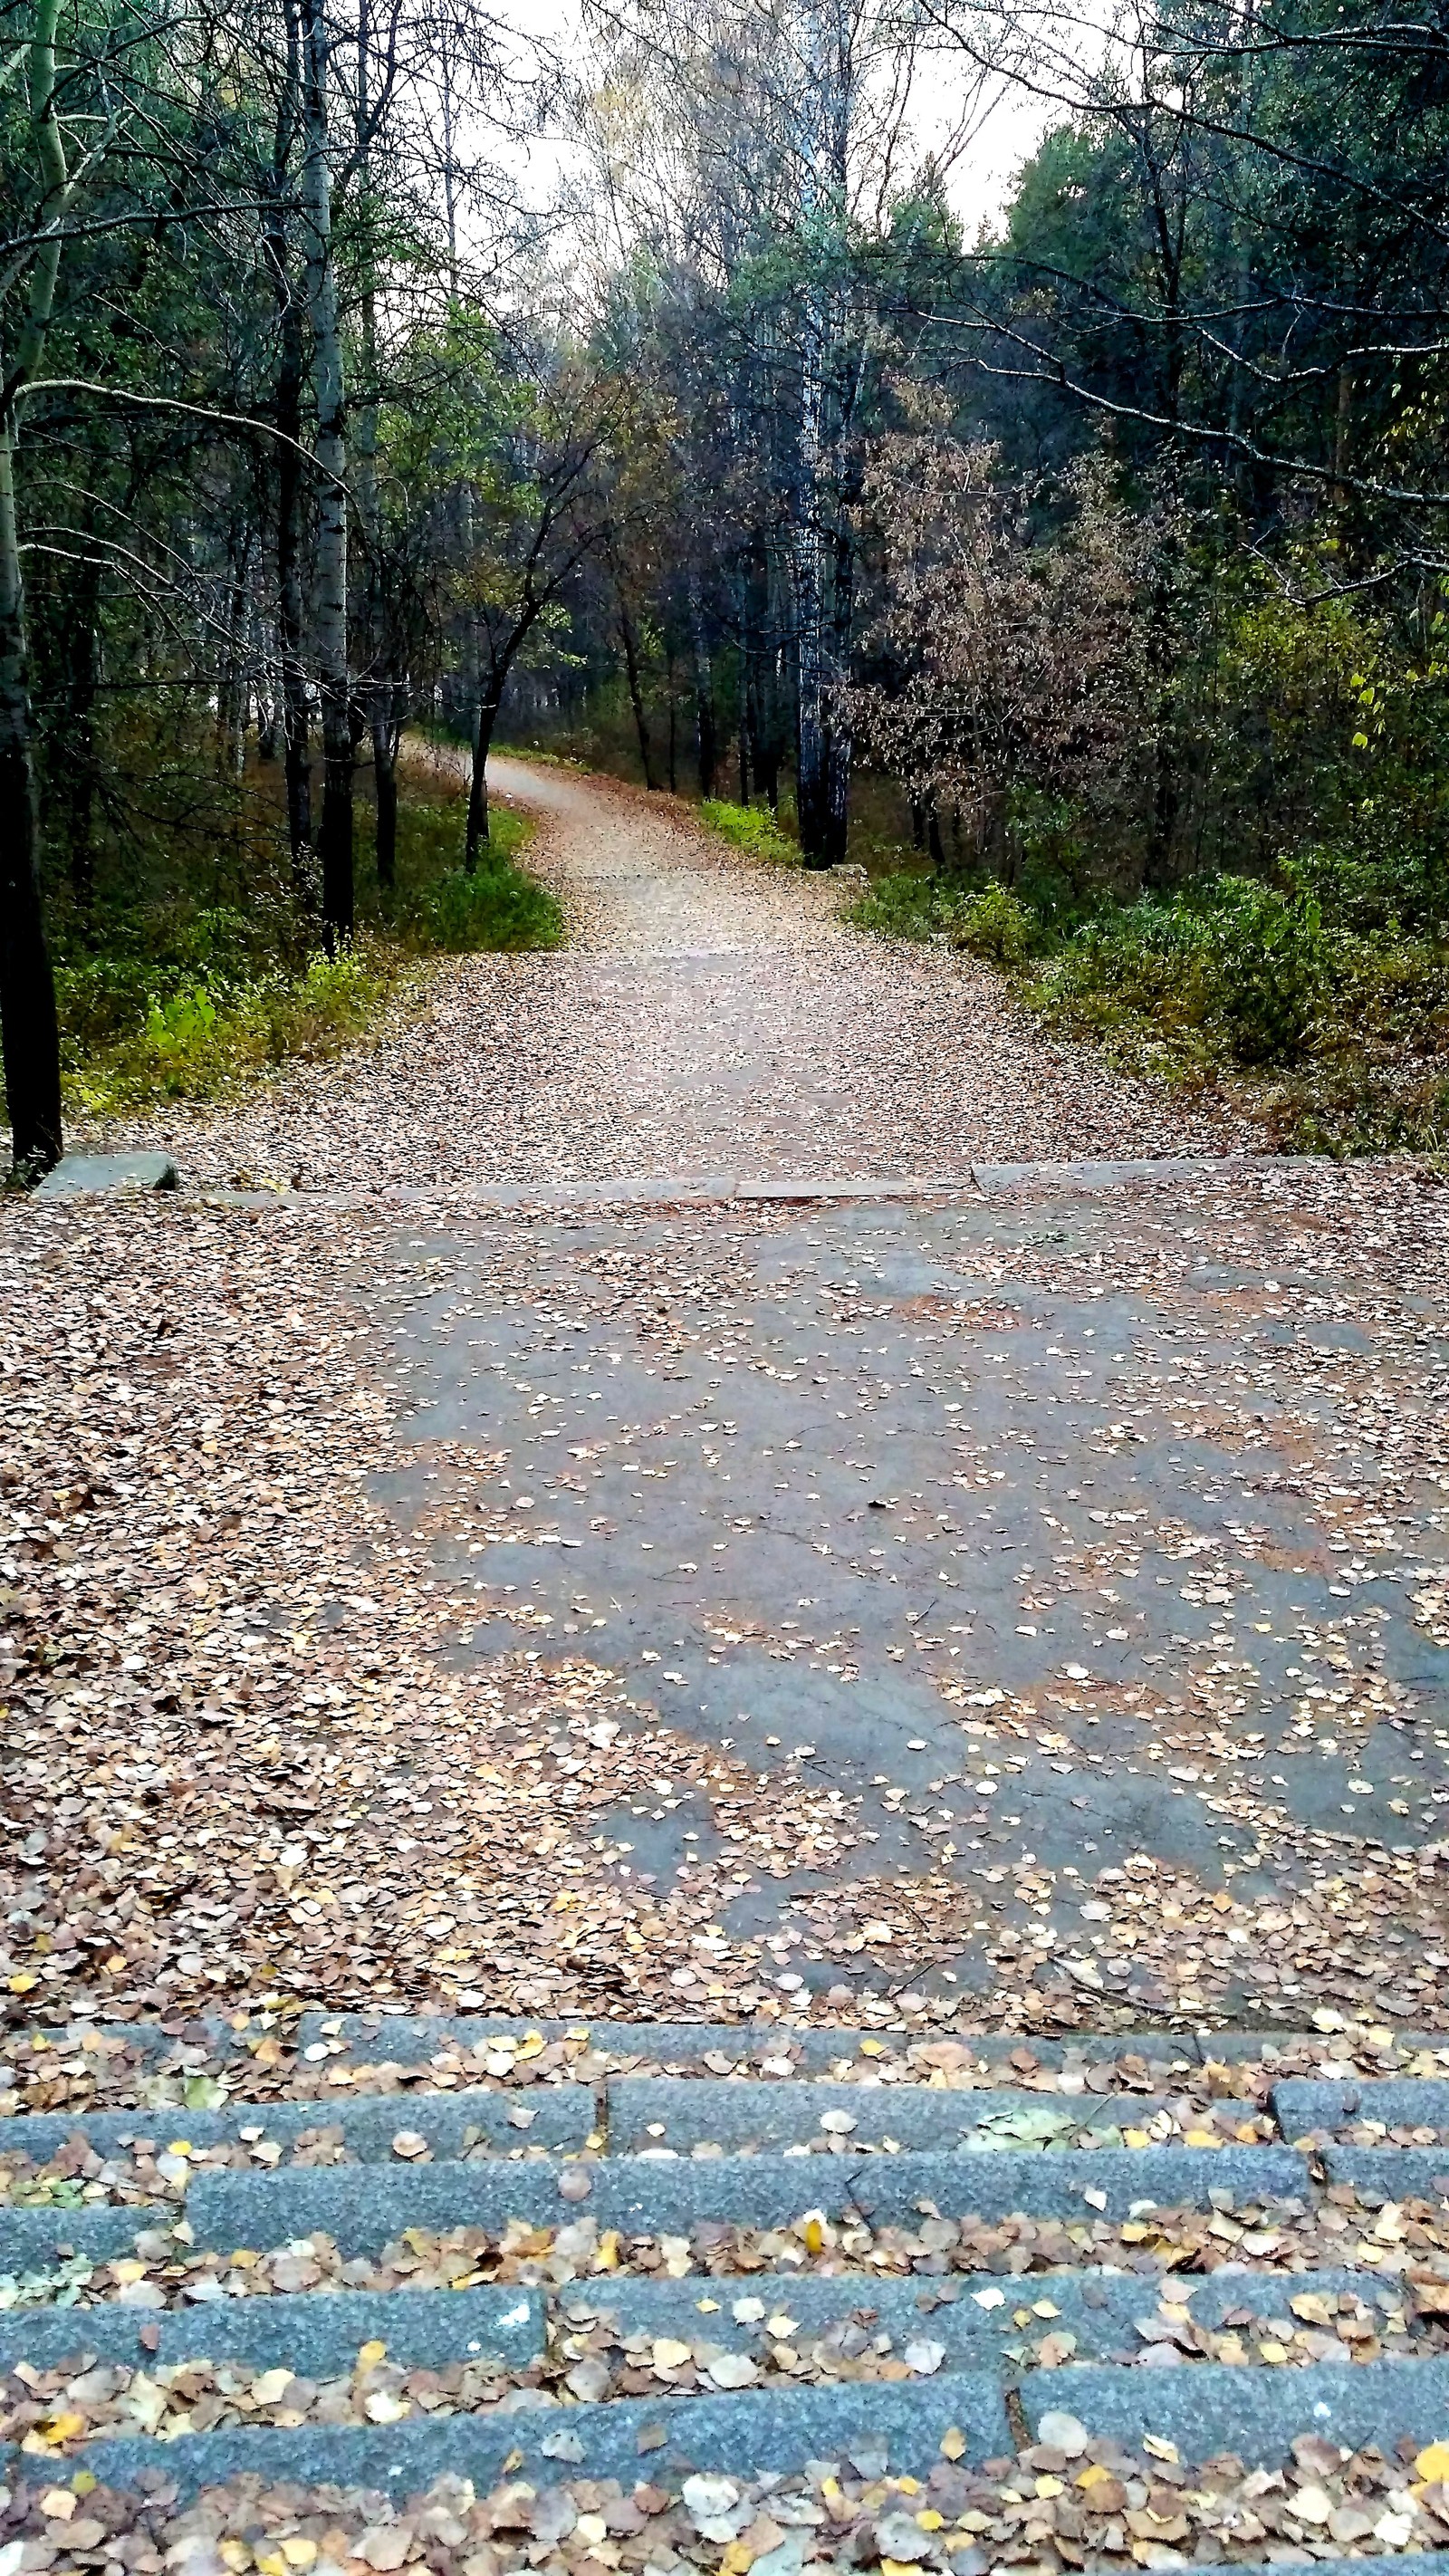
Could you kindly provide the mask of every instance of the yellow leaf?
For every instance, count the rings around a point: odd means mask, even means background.
[[[516,2051],[516,2057],[518,2061],[530,2060],[542,2054],[545,2046],[545,2041],[540,2034],[534,2032],[528,2034]]]
[[[1184,2144],[1201,2148],[1216,2147],[1221,2143],[1217,2131],[1199,2128],[1184,2131]]]
[[[951,2426],[943,2435],[939,2446],[942,2455],[951,2461],[958,2461],[964,2456],[967,2446],[965,2437],[958,2427]]]
[[[1092,2462],[1077,2474],[1075,2482],[1079,2487],[1089,2492],[1100,2484],[1111,2481],[1113,2474],[1110,2470],[1098,2463]]]
[[[885,2054],[884,2044],[876,2038],[868,2037],[861,2040],[859,2044],[859,2054],[868,2057],[878,2057]]]
[[[819,2218],[812,2216],[805,2220],[803,2228],[803,2237],[807,2250],[812,2254],[818,2254],[823,2250],[825,2241],[823,2226]]]
[[[39,1982],[37,1975],[28,1971],[22,1971],[8,1979],[8,1988],[12,1993],[23,1994],[30,1992]]]
[[[315,2540],[300,2534],[292,2534],[284,2538],[281,2544],[281,2552],[289,2567],[300,2570],[310,2569],[315,2563],[318,2556],[318,2547]]]
[[[1065,2492],[1064,2482],[1059,2478],[1049,2475],[1036,2478],[1034,2491],[1038,2499],[1046,2499],[1055,2497]]]
[[[356,2369],[360,2372],[369,2371],[377,2366],[385,2357],[387,2349],[385,2342],[378,2340],[369,2340],[359,2348],[356,2360]]]
[[[77,2496],[83,2498],[95,2490],[98,2481],[94,2474],[87,2470],[80,2470],[72,2480],[72,2488]]]
[[[944,2517],[935,2508],[927,2508],[917,2513],[915,2517],[918,2527],[926,2531],[938,2531],[944,2527]]]
[[[85,2430],[85,2418],[77,2412],[57,2413],[41,2428],[48,2442],[61,2442],[75,2437]]]
[[[618,2231],[606,2230],[599,2238],[594,2260],[595,2269],[611,2271],[618,2268],[621,2252],[621,2237]]]
[[[1124,2129],[1123,2134],[1124,2144],[1130,2148],[1144,2148],[1150,2144],[1149,2134],[1145,2129],[1133,2127]]]
[[[730,2542],[725,2549],[721,2561],[721,2576],[744,2576],[753,2563],[757,2554],[748,2539],[741,2537]]]
[[[1263,2342],[1258,2348],[1260,2360],[1268,2364],[1281,2364],[1286,2362],[1288,2358],[1287,2348],[1280,2342],[1271,2340]]]
[[[1143,2438],[1143,2447],[1150,2455],[1175,2466],[1179,2461],[1179,2453],[1176,2445],[1171,2440],[1148,2433]]]
[[[144,2279],[147,2267],[144,2262],[131,2258],[121,2258],[112,2261],[110,2268],[112,2277],[119,2285],[130,2285]]]
[[[1415,2472],[1418,2478],[1428,2483],[1449,2481],[1449,2440],[1437,2440],[1417,2454],[1414,2463]]]

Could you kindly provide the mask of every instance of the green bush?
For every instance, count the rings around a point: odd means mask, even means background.
[[[441,878],[425,898],[420,915],[434,947],[455,952],[548,949],[560,946],[564,934],[563,917],[556,899],[533,877],[504,860],[490,859],[471,876],[459,867]]]
[[[942,897],[937,912],[951,945],[981,956],[1009,973],[1024,967],[1039,936],[1041,928],[1034,913],[1001,883],[993,880],[976,893]]]
[[[703,818],[712,829],[751,858],[767,863],[798,866],[802,863],[798,846],[785,835],[768,809],[742,805],[718,799],[704,799],[700,808]]]
[[[939,890],[933,878],[903,868],[877,879],[868,890],[845,907],[845,918],[857,926],[882,936],[921,940],[930,939],[939,927],[938,906]]]
[[[1267,884],[1237,876],[1219,878],[1199,955],[1206,1017],[1220,1029],[1233,1060],[1245,1065],[1290,1063],[1302,1050],[1324,996],[1327,958],[1319,906],[1312,898],[1288,898]]]

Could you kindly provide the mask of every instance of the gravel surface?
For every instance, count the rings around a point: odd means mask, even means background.
[[[499,760],[490,771],[497,793],[539,820],[529,862],[563,899],[573,944],[557,954],[465,957],[429,967],[421,1010],[399,1015],[373,1052],[287,1073],[214,1112],[117,1121],[73,1141],[96,1148],[165,1144],[190,1178],[301,1181],[304,1186],[668,1176],[962,1175],[973,1159],[1158,1155],[1254,1141],[1170,1105],[1165,1094],[1110,1073],[1092,1052],[1048,1040],[1032,1029],[988,970],[943,953],[866,937],[837,920],[843,892],[833,877],[750,864],[701,827],[685,804],[609,781]]]

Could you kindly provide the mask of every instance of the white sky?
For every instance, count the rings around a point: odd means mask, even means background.
[[[955,167],[949,193],[968,240],[974,240],[983,222],[993,223],[1002,210],[1021,165],[1030,156],[1056,112],[1022,88],[1009,86],[986,111],[971,143]],[[568,66],[577,66],[585,51],[575,0],[504,0],[501,14],[525,47],[536,46]],[[527,201],[540,210],[553,201],[569,170],[574,148],[564,132],[517,147]],[[937,111],[920,120],[923,147],[949,129],[956,108],[940,65],[929,66],[920,86],[937,101]]]

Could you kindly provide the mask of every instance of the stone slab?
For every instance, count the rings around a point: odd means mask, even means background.
[[[971,2152],[1041,2143],[1024,2137],[996,2139],[991,2125],[1046,2113],[1063,2123],[1062,2140],[1106,2130],[1103,2146],[1120,2146],[1122,2125],[1150,2120],[1162,2103],[1143,2095],[1042,2093],[1014,2088],[950,2089],[917,2084],[841,2083],[821,2079],[806,2085],[703,2076],[684,2083],[665,2077],[612,2078],[607,2089],[610,2154],[688,2153],[707,2143],[732,2154],[798,2146],[828,2152],[830,2119],[853,2124],[837,2134],[850,2150],[879,2149],[888,2138],[900,2148],[928,2152]]]
[[[542,2357],[545,2347],[544,2301],[539,2291],[517,2287],[488,2287],[444,2294],[403,2290],[386,2293],[335,2292],[309,2299],[276,2295],[226,2299],[169,2311],[141,2311],[111,2303],[80,2308],[26,2307],[0,2311],[0,2369],[23,2359],[44,2370],[78,2354],[152,2369],[188,2360],[227,2361],[261,2370],[284,2365],[305,2378],[329,2379],[350,2371],[361,2344],[377,2339],[386,2345],[389,2359],[402,2366],[430,2369],[488,2354],[518,2372]],[[159,2340],[147,2347],[138,2342],[142,2326]]]
[[[731,2397],[629,2401],[402,2422],[392,2427],[257,2427],[178,2438],[161,2447],[137,2437],[85,2445],[66,2466],[69,2476],[82,2466],[105,2485],[132,2486],[141,2472],[162,2467],[183,2498],[245,2471],[276,2481],[370,2486],[402,2497],[423,2490],[443,2474],[468,2477],[480,2488],[499,2482],[504,2470],[539,2487],[583,2476],[634,2481],[696,2470],[739,2476],[796,2470],[808,2459],[839,2459],[853,2447],[881,2455],[896,2472],[924,2474],[939,2456],[941,2436],[953,2426],[965,2436],[969,2461],[1009,2455],[1013,2446],[999,2388],[986,2374],[943,2375],[931,2382],[744,2393]],[[543,2444],[562,2435],[570,2456],[550,2456]]]
[[[248,2103],[238,2097],[221,2110],[203,2112],[175,2106],[66,2114],[22,2114],[4,2123],[0,2146],[43,2161],[76,2135],[85,2136],[102,2156],[139,2137],[154,2138],[159,2150],[178,2140],[199,2147],[236,2141],[243,2129],[260,2130],[259,2144],[268,2140],[288,2145],[318,2129],[340,2130],[349,2156],[359,2162],[384,2162],[393,2158],[392,2138],[405,2129],[424,2135],[435,2158],[454,2158],[486,2148],[508,2156],[522,2156],[530,2149],[582,2150],[593,2129],[596,2102],[589,2087],[576,2084],[540,2085],[525,2092],[473,2087],[446,2092],[417,2089],[373,2097],[344,2095],[330,2101]]]
[[[1323,2166],[1330,2182],[1350,2184],[1361,2195],[1374,2202],[1418,2198],[1449,2203],[1449,2146],[1433,2148],[1359,2148],[1335,2146],[1323,2150]]]
[[[1089,1158],[1036,1162],[975,1163],[972,1176],[984,1191],[1026,1184],[1059,1184],[1081,1190],[1112,1188],[1135,1181],[1218,1176],[1249,1166],[1283,1168],[1306,1158],[1233,1154],[1221,1156],[1164,1156],[1159,1158],[1122,1160]]]
[[[869,2280],[847,2275],[693,2277],[685,2280],[595,2279],[573,2283],[556,2294],[563,2319],[609,2318],[621,2336],[664,2336],[762,2360],[782,2337],[770,2322],[781,2315],[793,2321],[782,2339],[805,2344],[856,2318],[872,2336],[887,2333],[898,2358],[915,2342],[940,2346],[946,2367],[992,2366],[1011,2381],[1032,2363],[1041,2340],[1052,2333],[1076,2337],[1072,2363],[1139,2363],[1151,2344],[1136,2328],[1154,2321],[1164,2300],[1186,2308],[1195,2322],[1213,2331],[1237,2310],[1296,2326],[1289,2302],[1312,2293],[1333,2299],[1345,2293],[1383,2309],[1403,2303],[1403,2285],[1344,2269],[1285,2276],[1224,2270],[1207,2275],[1136,2276],[1090,2268],[1078,2273]],[[739,2304],[764,2307],[763,2317],[735,2315]]]
[[[904,2023],[794,2025],[785,2019],[727,2024],[490,2015],[324,2013],[304,2013],[297,2033],[300,2048],[338,2037],[345,2045],[335,2062],[428,2063],[444,2042],[477,2050],[493,2033],[519,2040],[529,2037],[587,2039],[594,2053],[617,2059],[643,2058],[682,2074],[711,2074],[704,2057],[719,2054],[744,2073],[756,2071],[763,2060],[788,2061],[794,2074],[823,2075],[845,2060],[871,2065],[862,2043],[897,2054],[913,2041],[944,2035]],[[975,2061],[986,2066],[1005,2065],[1026,2046],[1042,2069],[1056,2071],[1069,2064],[1097,2065],[1139,2055],[1148,2065],[1195,2067],[1202,2057],[1196,2033],[1155,2031],[1148,2033],[1083,2034],[1064,2040],[972,2033],[962,2039]]]
[[[1228,2064],[1261,2062],[1270,2065],[1285,2052],[1314,2048],[1325,2061],[1332,2061],[1338,2041],[1335,2033],[1297,2032],[1285,2027],[1200,2029],[1193,2035],[1204,2062]],[[1426,2051],[1449,2051],[1449,2034],[1396,2028],[1391,2037],[1399,2050]]]
[[[1209,2206],[1211,2194],[1235,2195],[1240,2202],[1310,2198],[1307,2165],[1287,2148],[1095,2150],[1057,2156],[1018,2151],[976,2156],[911,2154],[800,2159],[774,2155],[652,2162],[630,2158],[589,2164],[590,2193],[579,2202],[560,2194],[564,2170],[546,2162],[454,2164],[321,2170],[291,2168],[268,2177],[228,2173],[199,2175],[186,2206],[198,2245],[224,2251],[242,2244],[264,2250],[319,2229],[333,2236],[344,2256],[373,2255],[407,2226],[436,2230],[472,2225],[497,2233],[512,2219],[557,2227],[587,2215],[630,2236],[686,2233],[703,2221],[776,2228],[816,2209],[831,2217],[856,2209],[874,2226],[917,2225],[922,2200],[944,2215],[997,2218],[1016,2212],[1076,2221],[1125,2216],[1135,2207]]]
[[[95,2263],[130,2255],[138,2233],[152,2229],[170,2234],[180,2213],[175,2205],[145,2204],[80,2209],[26,2208],[0,2210],[0,2277],[51,2270],[64,2258],[59,2249],[68,2247],[73,2253]]]
[[[1136,2447],[1147,2432],[1175,2442],[1183,2459],[1197,2463],[1230,2451],[1251,2465],[1277,2467],[1287,2456],[1294,2437],[1310,2432],[1354,2450],[1372,2444],[1391,2454],[1401,2437],[1427,2444],[1449,2430],[1449,2361],[1427,2359],[1265,2371],[1205,2363],[1180,2371],[1147,2372],[1088,2367],[1027,2374],[1021,2385],[1021,2402],[1034,2435],[1048,2410],[1069,2411],[1095,2436],[1107,2436]]]
[[[154,1189],[173,1190],[179,1185],[175,1160],[163,1152],[133,1152],[113,1155],[67,1155],[39,1182],[35,1196],[54,1197]]]
[[[1271,2102],[1283,2136],[1291,2141],[1317,2131],[1338,2131],[1358,2121],[1380,2121],[1387,2127],[1426,2127],[1449,2133],[1449,2079],[1395,2077],[1383,2079],[1320,2080],[1288,2079],[1274,2088]],[[1441,2151],[1449,2171],[1448,2143]]]

